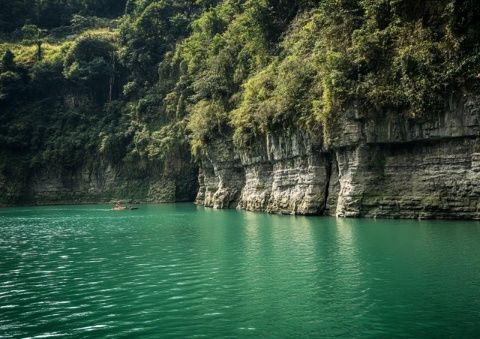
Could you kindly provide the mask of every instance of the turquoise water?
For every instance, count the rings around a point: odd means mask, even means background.
[[[475,222],[348,220],[330,218],[275,216],[234,211],[216,211],[185,204],[158,206],[143,206],[137,211],[113,212],[104,206],[21,208],[0,210],[0,337],[70,336],[77,337],[143,337],[147,338],[184,337],[228,338],[233,337],[381,337],[480,337],[480,224]]]

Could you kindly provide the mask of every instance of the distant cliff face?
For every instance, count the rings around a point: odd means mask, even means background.
[[[444,113],[420,122],[406,119],[394,113],[366,118],[353,109],[340,115],[342,119],[335,121],[329,133],[331,141],[328,147],[323,144],[320,131],[313,135],[300,130],[290,132],[279,130],[260,138],[247,149],[236,149],[230,137],[220,137],[211,141],[202,152],[199,174],[187,151],[169,163],[168,170],[162,167],[132,168],[113,164],[102,158],[92,159],[79,168],[70,171],[58,164],[30,171],[26,176],[0,174],[0,205],[25,204],[87,203],[109,202],[115,199],[124,199],[142,202],[161,202],[192,201],[197,191],[196,203],[207,207],[222,208],[235,208],[273,213],[308,215],[328,215],[342,217],[432,218],[445,219],[480,219],[480,97],[468,94],[447,100]]]
[[[118,199],[126,201],[160,203],[186,201],[193,201],[197,190],[197,180],[198,170],[188,157],[176,159],[175,163],[170,163],[168,170],[160,166],[156,167],[152,166],[145,168],[133,168],[111,163],[102,158],[98,158],[86,161],[82,167],[75,169],[68,169],[58,164],[51,164],[50,166],[30,171],[29,175],[21,178],[8,177],[4,175],[0,177],[0,205],[35,204],[43,205],[48,204],[103,203]]]
[[[468,94],[456,98],[452,97],[445,106],[444,113],[428,119],[421,123],[408,120],[395,114],[366,118],[362,117],[354,110],[343,113],[341,121],[336,121],[330,132],[331,142],[327,148],[318,139],[299,130],[289,134],[283,131],[277,131],[256,142],[249,150],[235,150],[230,139],[213,141],[204,152],[201,164],[200,187],[196,203],[215,208],[234,208],[285,214],[320,215],[324,214],[342,217],[433,218],[446,219],[455,218],[480,220],[480,97]]]

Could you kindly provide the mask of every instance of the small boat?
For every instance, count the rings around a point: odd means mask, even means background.
[[[113,208],[112,207],[112,211],[121,211],[134,210],[138,210],[138,208],[134,207],[128,207],[122,206],[121,207],[120,202],[116,202]]]
[[[112,208],[112,211],[123,211],[134,210],[138,210],[138,208],[136,207],[116,207]]]

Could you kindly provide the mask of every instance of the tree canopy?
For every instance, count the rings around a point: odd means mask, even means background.
[[[329,125],[354,105],[365,119],[393,112],[407,119],[424,119],[442,109],[449,94],[478,88],[480,69],[480,2],[473,0],[198,0],[73,0],[0,0],[0,101],[0,161],[6,169],[11,156],[28,169],[54,162],[73,167],[90,157],[103,156],[113,161],[141,168],[174,157],[179,148],[189,145],[196,154],[213,138],[223,135],[233,138],[237,147],[247,147],[257,137],[278,129],[286,130],[300,128],[306,131],[323,131],[327,144]]]

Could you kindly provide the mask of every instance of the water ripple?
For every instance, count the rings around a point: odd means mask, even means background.
[[[480,337],[480,227],[478,223],[387,221],[354,221],[321,218],[282,217],[232,211],[211,211],[187,205],[144,206],[133,213],[114,213],[105,207],[90,206],[6,209],[0,211],[0,338],[96,337],[180,337],[184,338],[267,337],[418,337],[433,336]]]

